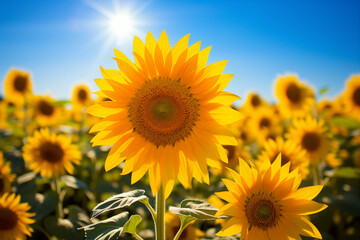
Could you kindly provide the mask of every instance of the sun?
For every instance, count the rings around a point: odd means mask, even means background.
[[[137,30],[136,29],[136,22],[134,18],[130,12],[126,11],[120,11],[122,12],[117,12],[110,16],[108,21],[109,29],[111,33],[115,38],[117,42],[121,42],[133,35]]]

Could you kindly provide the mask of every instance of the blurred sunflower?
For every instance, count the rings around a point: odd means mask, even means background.
[[[29,163],[29,168],[36,173],[40,173],[42,177],[46,177],[50,178],[65,174],[65,172],[72,174],[74,170],[73,164],[79,164],[79,160],[81,159],[81,153],[76,145],[71,145],[71,139],[64,135],[57,135],[54,133],[50,133],[49,129],[41,129],[40,131],[36,131],[33,137],[28,137],[27,139],[28,143],[24,145],[23,150],[23,157],[25,161]]]
[[[312,199],[317,196],[323,187],[321,185],[306,187],[298,189],[301,182],[301,177],[297,169],[289,173],[290,162],[281,167],[281,157],[280,154],[272,164],[268,161],[264,161],[259,170],[248,166],[244,161],[240,161],[240,174],[230,169],[234,181],[223,179],[224,183],[229,191],[215,193],[220,197],[229,203],[220,209],[215,216],[227,215],[232,217],[224,224],[222,228],[217,234],[219,236],[228,236],[237,234],[241,232],[241,239],[301,239],[299,235],[307,236],[317,238],[322,238],[320,233],[314,225],[307,219],[306,215],[314,214],[323,210],[328,206],[312,201]]]
[[[244,104],[241,109],[246,112],[251,114],[256,111],[262,107],[266,106],[268,104],[256,93],[249,93]]]
[[[348,113],[353,117],[360,121],[360,75],[352,75],[348,81],[347,82],[347,86],[346,91],[345,91],[343,96],[344,104]]]
[[[5,101],[1,100],[0,103],[0,129],[5,129],[9,128],[9,126],[7,122],[7,116],[8,118],[7,109],[7,105]]]
[[[165,237],[166,235],[166,240],[170,240],[174,239],[175,236],[179,229],[181,224],[179,216],[175,214],[170,212],[166,212],[165,215],[166,232]],[[192,226],[192,222],[190,225],[186,227],[179,237],[179,240],[197,240],[201,237],[205,235],[204,232],[203,232],[196,228]]]
[[[301,117],[311,112],[312,107],[315,103],[314,94],[310,88],[304,84],[298,81],[298,77],[295,75],[286,75],[284,76],[279,76],[275,85],[275,94],[279,102],[279,107],[282,114],[285,118],[296,117]]]
[[[279,136],[276,140],[270,139],[264,144],[264,149],[258,157],[258,159],[255,163],[259,166],[265,161],[271,160],[270,161],[272,164],[281,152],[281,165],[283,166],[290,161],[290,172],[298,168],[299,171],[303,179],[305,179],[309,172],[309,160],[307,156],[306,151],[302,149],[302,148],[291,141],[285,141],[281,138]]]
[[[102,93],[112,100],[96,104],[88,108],[88,113],[103,118],[100,122],[94,125],[90,132],[100,132],[91,140],[96,145],[105,145],[114,144],[109,153],[105,163],[106,172],[115,167],[125,160],[122,174],[132,173],[132,183],[136,182],[148,172],[152,191],[154,196],[162,185],[166,197],[171,193],[176,177],[186,188],[191,187],[192,178],[209,184],[208,159],[227,162],[227,154],[222,145],[236,145],[237,141],[224,126],[240,119],[242,114],[228,106],[240,97],[223,91],[231,79],[233,75],[222,73],[228,61],[222,61],[206,66],[210,47],[200,50],[200,41],[188,47],[189,34],[179,40],[171,50],[166,31],[163,31],[157,42],[150,31],[147,35],[145,45],[139,38],[135,36],[133,52],[135,59],[135,65],[122,52],[115,50],[115,58],[121,71],[101,69],[104,79],[95,79]]]
[[[33,114],[39,126],[53,126],[60,122],[60,119],[62,116],[61,108],[54,106],[55,100],[49,96],[36,96],[34,99],[34,105]]]
[[[3,154],[4,153],[0,152],[0,197],[3,193],[8,192],[12,191],[11,190],[11,183],[15,178],[15,174],[11,174],[10,162],[5,162],[3,158]]]
[[[318,163],[322,158],[324,158],[329,151],[331,146],[330,137],[331,135],[326,131],[328,130],[323,120],[318,121],[314,118],[308,116],[304,119],[298,119],[293,121],[293,125],[290,129],[287,138],[292,141],[306,151],[311,163],[314,164]]]
[[[214,194],[210,196],[207,200],[207,202],[211,204],[213,206],[218,209],[222,208],[225,204],[225,202],[218,197],[218,196]],[[225,219],[217,218],[215,220],[216,225],[217,224],[223,225],[224,224],[226,220]]]
[[[25,98],[31,94],[32,86],[32,84],[30,78],[30,74],[19,70],[13,69],[11,69],[7,75],[5,79],[4,85],[5,87],[5,98],[10,101],[14,103],[16,105],[24,105],[25,101]]]
[[[88,106],[92,104],[92,100],[90,94],[90,90],[88,86],[84,85],[76,85],[74,89],[72,94],[72,98],[71,102],[74,109],[75,110],[81,111],[83,108]]]
[[[267,107],[263,107],[259,109],[259,111],[254,112],[251,118],[251,123],[250,128],[251,126],[251,131],[257,133],[255,134],[259,134],[263,131],[266,130],[270,130],[274,129],[279,128],[279,123],[280,119],[275,115],[274,110],[273,108]]]
[[[20,196],[16,196],[13,192],[13,194],[4,193],[0,198],[0,239],[5,240],[21,240],[26,239],[25,235],[30,236],[33,229],[28,225],[35,223],[35,220],[30,218],[36,215],[34,213],[29,213],[30,207],[27,203],[20,203]]]

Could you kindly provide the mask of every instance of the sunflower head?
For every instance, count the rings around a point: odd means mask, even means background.
[[[229,168],[234,181],[223,179],[228,191],[215,193],[221,198],[229,202],[217,212],[216,216],[226,215],[231,217],[223,226],[220,232],[217,233],[218,236],[228,236],[237,234],[241,232],[241,239],[288,239],[289,237],[293,239],[300,239],[300,235],[318,238],[322,238],[317,228],[304,216],[319,212],[328,206],[312,201],[312,200],[321,190],[323,186],[312,186],[298,189],[301,182],[301,177],[297,169],[289,173],[290,162],[282,166],[281,163],[281,153],[272,164],[268,160],[263,162],[260,168],[250,167],[243,161],[240,162],[240,174]]]
[[[345,108],[349,115],[359,120],[360,120],[360,75],[352,75],[348,81],[347,82],[347,87],[344,93],[343,97]]]
[[[330,139],[331,135],[328,133],[328,129],[325,125],[323,120],[318,121],[309,116],[304,119],[298,119],[293,121],[293,126],[291,127],[287,136],[289,139],[306,151],[307,155],[310,159],[311,163],[317,163],[326,156],[330,149],[331,145]]]
[[[57,124],[60,120],[62,116],[60,107],[55,106],[55,100],[49,96],[36,96],[34,99],[34,106],[33,104],[32,114],[38,124],[43,127],[46,126],[53,126]]]
[[[11,69],[6,76],[5,79],[4,86],[5,84],[5,98],[17,105],[23,105],[25,102],[26,97],[30,95],[31,94],[32,86],[29,73],[14,69]]]
[[[73,164],[79,164],[79,160],[81,159],[81,153],[76,145],[71,145],[71,139],[63,135],[57,135],[54,133],[50,133],[49,129],[41,129],[40,131],[36,131],[32,137],[28,137],[28,143],[24,145],[23,150],[23,157],[25,161],[29,163],[29,168],[36,173],[40,173],[42,177],[48,177],[48,178],[65,174],[67,172],[72,174],[74,170]]]
[[[0,152],[0,197],[3,193],[8,192],[12,191],[11,190],[11,183],[15,178],[15,174],[11,174],[11,172],[10,163],[4,161],[3,154],[4,153]]]
[[[100,102],[88,108],[88,113],[103,118],[100,122],[94,125],[90,132],[100,132],[91,140],[96,145],[113,145],[105,162],[105,169],[110,170],[126,160],[122,174],[132,173],[132,183],[136,182],[148,172],[153,195],[162,185],[166,196],[170,195],[176,178],[186,187],[190,187],[192,178],[196,178],[200,182],[209,182],[208,163],[218,165],[217,161],[221,160],[227,162],[226,150],[221,145],[237,145],[236,141],[224,126],[239,120],[241,116],[239,112],[230,107],[231,103],[240,98],[233,94],[223,91],[233,75],[222,74],[227,61],[216,62],[207,66],[207,60],[210,51],[209,47],[200,51],[200,41],[188,47],[189,34],[182,38],[171,48],[166,32],[163,31],[157,42],[152,34],[148,33],[145,43],[135,36],[133,52],[135,60],[135,64],[126,57],[122,52],[115,50],[115,59],[118,64],[119,70],[100,68],[104,78],[95,80],[100,89],[99,94],[112,100]]]
[[[17,239],[15,240],[21,239],[25,239],[26,235],[30,237],[33,230],[29,225],[35,223],[35,220],[30,218],[36,215],[33,213],[29,213],[30,207],[27,203],[20,203],[20,196],[16,196],[13,192],[13,194],[4,193],[0,198],[0,235],[1,239]]]
[[[305,84],[298,81],[298,77],[295,75],[286,75],[284,76],[279,76],[276,82],[275,87],[275,94],[279,102],[280,111],[285,118],[296,117],[301,117],[309,113],[312,109],[312,107],[315,103],[314,94],[312,90],[307,86]]]
[[[72,103],[74,109],[79,110],[83,109],[85,107],[89,106],[92,102],[92,100],[90,94],[90,90],[88,86],[81,84],[83,85],[79,85],[75,86],[74,90],[73,90],[71,103]]]
[[[250,113],[250,114],[258,110],[262,107],[266,106],[268,104],[256,93],[249,93],[246,98],[246,100],[242,108],[244,111]]]

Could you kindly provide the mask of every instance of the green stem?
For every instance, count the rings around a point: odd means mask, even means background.
[[[136,233],[132,235],[137,239],[142,240],[144,239]]]
[[[315,185],[319,185],[320,183],[319,169],[318,164],[314,164],[316,165],[313,165],[313,175],[314,173],[313,180],[313,184]]]
[[[181,226],[174,238],[173,240],[178,240],[180,238],[181,234],[185,228],[184,228]]]
[[[150,212],[154,222],[154,225],[156,225],[156,215],[157,217],[156,213],[152,207],[149,203],[148,200],[146,201],[141,201],[147,208]]]
[[[156,224],[155,228],[156,240],[165,240],[165,199],[164,192],[162,186],[161,186],[156,196]]]
[[[60,196],[61,190],[61,189],[59,181],[59,176],[54,176],[54,179],[55,189],[58,195],[58,203],[56,211],[56,214],[58,218],[62,218],[64,217],[63,213],[62,200]]]

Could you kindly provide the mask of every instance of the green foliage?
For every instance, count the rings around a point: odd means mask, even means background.
[[[202,200],[192,200],[186,199],[181,202],[180,207],[176,207],[170,206],[169,210],[175,214],[200,220],[213,220],[215,219],[215,215],[218,210],[218,209],[214,207],[210,204]]]
[[[61,176],[61,180],[69,187],[76,189],[82,189],[86,190],[91,191],[90,187],[84,182],[72,176],[68,175],[63,175],[65,176]]]
[[[56,192],[52,191],[47,191],[44,195],[39,193],[31,193],[22,195],[21,198],[23,202],[28,202],[31,207],[31,212],[35,212],[36,214],[35,219],[40,219],[48,215],[55,210],[58,203],[58,196]]]
[[[354,119],[345,117],[335,117],[331,119],[328,121],[332,124],[344,127],[348,129],[356,129],[360,128],[360,122]]]

